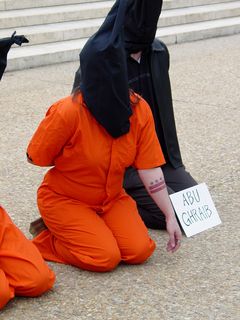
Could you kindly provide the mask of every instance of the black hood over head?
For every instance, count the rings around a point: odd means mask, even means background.
[[[16,30],[12,35],[11,37],[0,39],[0,81],[7,65],[7,55],[11,47],[14,43],[20,46],[21,46],[22,43],[28,43],[29,41],[22,35],[16,36]]]
[[[130,53],[135,53],[143,50],[151,46],[156,34],[158,20],[161,12],[162,6],[162,0],[128,0],[128,10],[125,21],[125,28],[124,32],[125,42],[125,46],[126,50]]]
[[[127,72],[126,55],[124,46],[123,29],[128,0],[117,0],[100,28],[87,42],[80,53],[81,82],[80,87],[82,92],[84,101],[94,117],[107,131],[112,137],[117,138],[129,131],[130,127],[129,117],[132,113],[130,103]]]

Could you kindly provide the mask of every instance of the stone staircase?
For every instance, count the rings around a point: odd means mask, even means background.
[[[96,32],[114,2],[110,0],[105,1],[87,0],[0,0],[0,38],[9,36],[16,30],[18,34],[24,34],[30,41],[30,43],[21,47],[13,47],[9,54],[9,61],[7,70],[16,70],[69,61],[73,61],[78,60],[79,53],[89,36]],[[240,32],[240,1],[222,0],[164,0],[163,9],[159,22],[156,36],[169,44],[184,42],[238,33]]]

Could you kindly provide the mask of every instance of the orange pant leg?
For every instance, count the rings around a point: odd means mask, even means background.
[[[7,303],[12,297],[13,299],[14,293],[12,289],[9,284],[8,280],[3,270],[0,269],[0,309],[2,309]]]
[[[43,189],[38,194],[38,206],[45,223],[49,229],[40,233],[33,241],[38,248],[44,258],[50,260],[73,265],[86,270],[101,272],[109,271],[115,268],[121,260],[120,253],[115,239],[111,231],[106,225],[102,218],[91,208],[75,200],[58,195],[47,189]]]
[[[143,262],[149,258],[152,254],[156,246],[153,240],[148,236],[148,231],[141,218],[137,210],[136,204],[134,200],[124,193],[113,205],[102,217],[111,230],[118,244],[121,254],[121,259],[127,263],[132,264],[138,264]]]
[[[27,296],[31,296],[31,297],[40,295],[52,287],[55,279],[55,275],[48,267],[37,248],[33,245],[13,223],[4,209],[0,207],[0,269],[4,274],[6,278],[5,284],[8,283],[11,298],[15,295]]]

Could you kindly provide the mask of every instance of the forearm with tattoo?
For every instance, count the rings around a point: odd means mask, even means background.
[[[157,168],[141,170],[138,170],[139,175],[145,187],[156,204],[167,218],[174,216],[174,212],[172,207],[165,182],[165,181],[161,168]]]

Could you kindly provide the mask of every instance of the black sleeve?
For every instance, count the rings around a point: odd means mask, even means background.
[[[156,39],[155,41],[157,40],[161,45],[162,48],[161,48],[164,54],[165,60],[166,66],[167,64],[167,68],[169,71],[170,63],[170,58],[169,51],[166,45],[162,40]]]
[[[71,91],[72,94],[77,88],[79,88],[81,80],[81,72],[80,65],[77,71],[76,71],[73,85],[72,89],[72,93]]]

